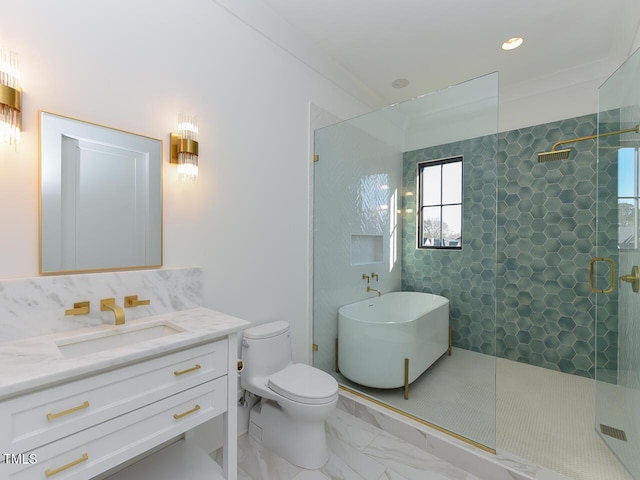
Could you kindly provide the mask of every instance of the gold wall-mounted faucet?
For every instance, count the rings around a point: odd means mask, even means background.
[[[367,283],[368,285],[370,281],[370,279],[369,275],[363,273],[362,275],[362,279],[366,279]]]
[[[374,272],[371,273],[371,278],[377,280],[375,281],[379,281],[379,275]]]
[[[381,291],[377,289],[375,289],[369,286],[367,286],[367,292],[376,292],[378,296],[381,296]]]
[[[115,325],[123,325],[125,322],[125,314],[123,309],[115,304],[115,298],[107,298],[105,299],[101,299],[100,304],[100,310],[103,311],[109,311],[109,310],[113,312],[115,317]]]

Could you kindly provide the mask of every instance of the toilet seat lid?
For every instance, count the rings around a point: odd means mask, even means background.
[[[289,324],[284,321],[274,321],[249,328],[243,331],[244,338],[255,340],[260,339],[267,339],[282,334],[289,330]]]
[[[338,385],[335,379],[325,372],[313,367],[303,364],[293,364],[270,376],[268,382],[268,388],[288,399],[301,403],[308,404],[321,404],[330,402],[336,394],[338,390]]]

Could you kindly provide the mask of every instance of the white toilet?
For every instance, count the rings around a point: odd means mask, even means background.
[[[250,328],[244,331],[242,343],[242,357],[244,369],[241,374],[241,387],[263,399],[250,410],[249,434],[263,445],[294,465],[308,469],[319,469],[327,462],[329,455],[325,432],[325,420],[337,406],[338,384],[332,376],[316,368],[303,364],[294,364],[292,360],[289,324],[283,321],[277,321]]]

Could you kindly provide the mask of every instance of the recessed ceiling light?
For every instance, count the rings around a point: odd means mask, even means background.
[[[397,79],[392,82],[392,86],[395,88],[403,88],[409,85],[409,80],[407,79]]]
[[[512,50],[519,47],[523,42],[523,38],[519,37],[514,37],[505,41],[502,45],[502,49],[505,50]]]

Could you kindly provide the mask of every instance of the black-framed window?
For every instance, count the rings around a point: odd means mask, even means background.
[[[434,249],[462,249],[462,219],[463,156],[448,158],[418,163],[417,229],[418,233],[418,248]]]

